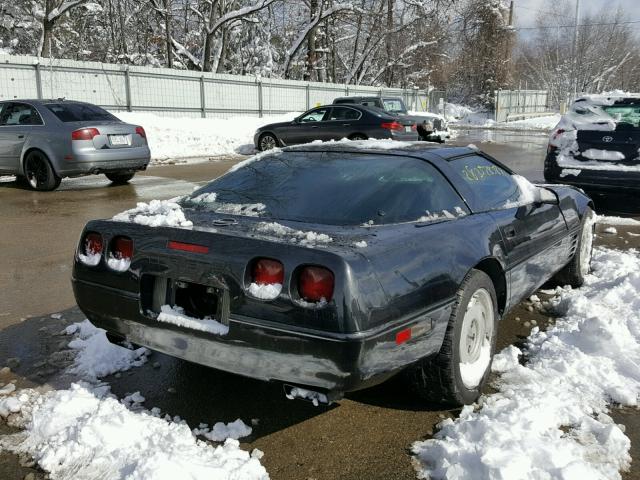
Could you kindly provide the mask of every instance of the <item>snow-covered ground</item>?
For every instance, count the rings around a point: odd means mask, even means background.
[[[266,124],[293,120],[300,113],[291,113],[283,115],[263,117],[238,116],[229,119],[209,118],[180,118],[164,117],[148,113],[136,112],[113,112],[117,117],[126,122],[143,126],[146,132],[151,153],[153,163],[162,163],[167,160],[191,159],[192,161],[213,156],[217,156],[254,153],[253,136],[257,128]]]
[[[450,125],[464,126],[476,128],[515,130],[539,130],[550,131],[557,125],[561,117],[559,113],[551,115],[538,116],[516,121],[497,123],[493,118],[493,113],[487,112],[478,112],[467,106],[450,103],[446,103],[445,108],[446,118]]]
[[[637,250],[621,251],[599,248],[594,251],[593,271],[581,289],[557,288],[552,299],[542,303],[536,296],[531,298],[534,306],[543,311],[561,311],[564,316],[545,332],[533,327],[524,352],[511,345],[494,358],[493,370],[501,375],[496,381],[497,393],[481,397],[477,405],[465,407],[456,421],[448,419],[439,424],[440,429],[433,439],[417,442],[413,446],[420,478],[459,480],[471,478],[501,480],[538,479],[619,479],[619,471],[630,466],[630,442],[621,426],[615,424],[607,414],[610,404],[638,407],[640,392],[640,256]]]
[[[67,372],[79,379],[67,389],[50,391],[27,389],[16,391],[14,386],[0,388],[0,414],[11,426],[23,428],[19,433],[0,437],[0,448],[31,456],[53,479],[66,480],[97,478],[143,480],[185,479],[242,480],[267,480],[269,476],[260,462],[263,453],[257,449],[250,452],[241,449],[238,439],[251,434],[252,429],[239,418],[228,423],[218,422],[211,427],[204,422],[192,430],[184,420],[163,413],[157,408],[146,409],[143,405],[145,399],[138,391],[119,400],[111,394],[109,385],[99,381],[99,377],[139,366],[144,363],[149,352],[144,348],[131,350],[111,344],[103,331],[86,320],[68,327],[65,333],[74,337],[68,345],[77,352],[74,362]],[[204,439],[220,443],[215,446]]]

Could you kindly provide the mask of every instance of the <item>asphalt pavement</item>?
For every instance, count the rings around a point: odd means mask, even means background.
[[[285,400],[281,386],[247,379],[193,364],[154,352],[143,367],[106,378],[118,397],[138,390],[146,399],[146,405],[186,419],[193,429],[200,423],[227,422],[240,418],[253,426],[253,432],[242,444],[245,449],[260,448],[265,454],[262,462],[274,480],[309,480],[416,479],[409,449],[413,441],[431,437],[442,419],[457,415],[457,411],[423,403],[410,394],[402,376],[380,386],[352,394],[331,407],[316,407],[306,402]],[[19,387],[38,386],[65,388],[71,380],[62,374],[69,360],[55,353],[65,349],[69,337],[59,335],[64,326],[85,318],[75,305],[70,284],[71,259],[82,227],[89,219],[110,217],[140,202],[183,195],[222,173],[240,159],[233,157],[191,165],[171,165],[152,167],[135,177],[130,185],[112,187],[104,176],[64,180],[58,192],[42,193],[26,190],[10,178],[0,179],[0,246],[3,267],[0,271],[0,368],[12,357],[20,360],[10,373],[0,373],[0,384],[14,379]],[[515,133],[460,131],[454,143],[461,145],[475,144],[530,180],[542,181],[542,162],[546,146],[546,136]],[[524,342],[529,330],[521,319],[535,319],[543,329],[550,318],[530,311],[523,302],[501,322],[497,348]],[[0,479],[21,480],[28,474],[44,479],[44,474],[27,459],[0,452]],[[638,411],[633,409],[614,410],[614,419],[625,424],[632,441],[632,457],[640,460],[640,428]],[[640,234],[640,227],[618,227],[619,236],[607,236],[600,230],[596,242],[622,248],[640,247],[640,237],[623,236],[627,229]],[[597,205],[606,213],[623,211],[638,216],[640,208],[625,199],[596,199]],[[639,473],[626,473],[625,480],[640,479]],[[12,430],[0,421],[0,435]],[[61,318],[51,318],[52,313],[62,313]]]

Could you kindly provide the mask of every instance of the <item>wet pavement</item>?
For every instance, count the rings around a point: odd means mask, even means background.
[[[409,449],[413,441],[430,438],[443,418],[456,415],[458,410],[442,410],[440,406],[424,404],[410,394],[401,376],[377,387],[352,394],[330,407],[315,407],[307,402],[286,400],[279,385],[255,381],[196,365],[154,352],[144,366],[106,378],[118,397],[138,390],[146,399],[145,405],[185,419],[193,429],[200,423],[228,422],[240,418],[253,427],[253,434],[242,441],[245,449],[258,448],[266,453],[262,461],[273,480],[307,480],[416,479]],[[39,386],[64,389],[72,379],[62,374],[71,359],[67,346],[69,338],[61,333],[65,326],[85,319],[74,303],[69,280],[72,256],[80,231],[88,219],[109,217],[142,201],[181,195],[226,171],[238,158],[232,158],[191,165],[153,166],[126,186],[111,186],[103,176],[63,180],[60,190],[49,193],[38,193],[25,190],[9,179],[0,183],[0,216],[3,220],[0,234],[3,268],[0,273],[0,368],[11,358],[19,359],[10,373],[0,371],[0,384],[15,380],[18,387]],[[464,145],[473,143],[531,180],[542,180],[542,164],[546,143],[546,136],[496,132],[489,134],[477,131],[459,133],[453,143]],[[543,328],[554,319],[529,310],[523,302],[501,322],[497,348],[523,343],[531,327],[524,322],[534,320]],[[29,472],[42,479],[43,474],[26,459],[0,453],[0,479],[22,480]],[[607,235],[599,225],[597,243],[619,248],[640,247],[640,237],[628,233],[640,234],[640,226],[617,227],[617,234]],[[613,412],[614,419],[627,425],[627,434],[632,437],[632,458],[640,458],[640,428],[638,410],[623,409]],[[626,211],[640,215],[640,207],[626,199],[595,199],[607,211]],[[625,474],[625,480],[639,480],[638,472]],[[12,430],[0,421],[0,435]],[[60,311],[62,318],[51,318]]]

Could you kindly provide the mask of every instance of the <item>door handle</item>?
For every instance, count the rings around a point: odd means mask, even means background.
[[[19,136],[18,134],[18,139],[23,139],[24,137],[23,133],[22,135],[21,133]]]
[[[309,127],[313,129],[315,129],[319,127],[317,125],[313,125]]]
[[[342,126],[351,126],[351,124],[349,123],[346,123],[342,124]]]
[[[506,227],[504,233],[505,231],[505,234],[506,238],[511,239],[515,237],[516,235],[516,233],[515,228],[511,227]]]

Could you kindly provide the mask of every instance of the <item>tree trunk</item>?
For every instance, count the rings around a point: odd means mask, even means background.
[[[316,38],[317,26],[309,32],[307,40],[307,47],[306,70],[302,77],[306,81],[310,81],[314,80],[314,71],[317,60],[316,43]],[[313,20],[318,13],[319,5],[318,6],[319,0],[310,0],[310,19]]]
[[[172,48],[171,39],[171,0],[164,0],[165,16],[165,38],[166,46],[167,64],[168,68],[173,68]]]
[[[43,22],[43,31],[41,39],[41,47],[40,56],[47,58],[51,56],[51,46],[53,39],[53,29],[54,23],[46,19],[46,16]]]

